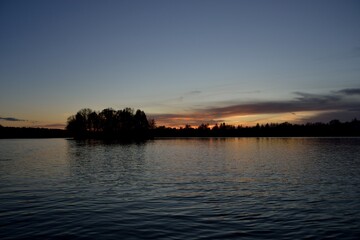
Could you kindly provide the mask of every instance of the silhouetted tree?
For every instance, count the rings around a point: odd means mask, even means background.
[[[156,129],[156,123],[155,119],[151,119],[147,122],[149,122],[149,129],[152,130]]]
[[[115,133],[115,129],[116,130],[114,126],[115,124],[115,115],[116,111],[111,108],[109,108],[102,110],[99,114],[100,121],[100,125],[102,130],[103,136],[107,138],[111,136]]]
[[[92,111],[88,116],[88,122],[89,128],[88,128],[90,132],[99,132],[101,129],[101,123],[98,113],[94,111]]]

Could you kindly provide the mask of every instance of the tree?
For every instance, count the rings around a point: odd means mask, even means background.
[[[152,130],[156,129],[156,123],[155,119],[151,119],[147,122],[149,122],[149,129]]]
[[[106,135],[111,135],[111,134],[114,130],[115,111],[111,108],[107,108],[107,109],[102,110],[99,115],[100,119],[100,125],[102,129],[103,134]]]
[[[134,118],[135,128],[138,129],[142,130],[143,129],[149,129],[149,124],[146,115],[143,111],[139,110],[137,110],[134,116]]]
[[[92,112],[88,115],[88,126],[89,124],[88,128],[90,132],[99,132],[101,127],[101,124],[100,119],[97,113],[97,112],[94,111]]]

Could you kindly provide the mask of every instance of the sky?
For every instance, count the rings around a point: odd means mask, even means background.
[[[100,111],[106,108],[121,109],[128,107],[142,110],[159,125],[178,127],[187,124],[194,126],[204,123],[214,124],[224,122],[229,124],[251,126],[257,123],[272,123],[288,121],[292,123],[327,122],[333,119],[348,121],[360,117],[360,1],[344,0],[183,0],[142,1],[138,0],[121,1],[97,0],[56,0],[52,1],[2,0],[0,4],[0,125],[64,128],[68,117],[84,107]]]

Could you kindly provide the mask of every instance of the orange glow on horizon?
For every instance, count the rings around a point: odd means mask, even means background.
[[[163,126],[175,128],[183,128],[187,125],[190,125],[190,127],[195,128],[202,124],[207,124],[211,128],[217,124],[224,123],[228,125],[238,126],[249,127],[255,126],[256,124],[279,123],[287,122],[295,124],[307,123],[307,119],[312,119],[310,118],[330,111],[304,111],[302,112],[287,113],[275,114],[257,114],[241,115],[226,117],[219,119],[213,119],[210,115],[202,114],[194,114],[187,114],[183,116],[169,117],[159,118],[155,118],[156,124],[158,126]]]

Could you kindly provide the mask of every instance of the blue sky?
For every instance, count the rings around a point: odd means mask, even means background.
[[[0,124],[6,126],[64,126],[67,117],[86,107],[96,110],[107,108],[121,109],[125,107],[140,108],[162,125],[177,126],[187,124],[196,125],[202,122],[216,123],[224,121],[233,124],[252,125],[257,123],[291,121],[289,122],[328,121],[335,118],[345,121],[360,116],[360,2],[347,0],[304,1],[266,0],[232,1],[228,0],[176,1],[0,1]]]

